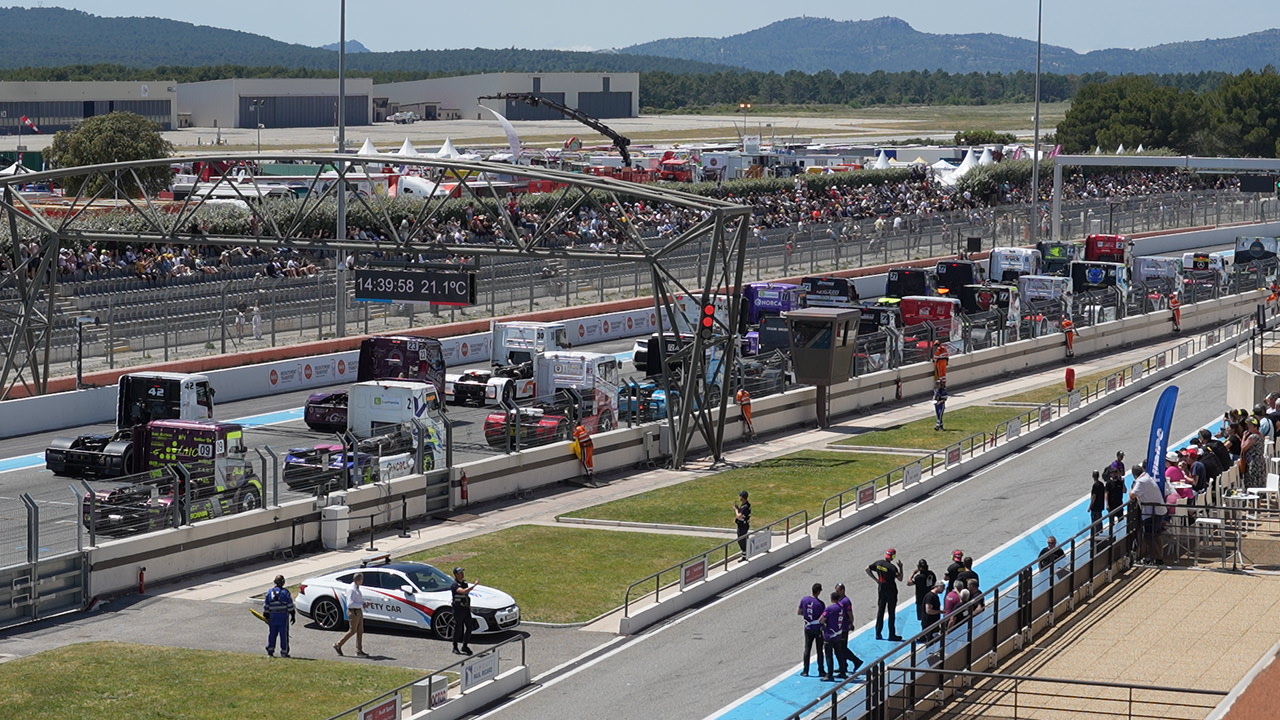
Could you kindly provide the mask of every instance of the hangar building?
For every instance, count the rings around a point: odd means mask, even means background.
[[[256,128],[259,123],[268,128],[337,126],[338,79],[240,78],[181,84],[178,88],[178,102],[185,117],[189,113],[191,127]],[[366,126],[371,124],[373,85],[372,79],[347,77],[346,82],[346,126]]]
[[[165,130],[177,128],[178,85],[174,82],[79,81],[16,81],[0,83],[0,135],[30,134],[33,130],[22,124],[21,117],[27,117],[45,134],[70,129],[87,118],[119,111],[133,112],[156,122]]]
[[[490,115],[480,108],[479,96],[512,93],[532,93],[544,96],[597,118],[626,118],[639,116],[639,73],[523,73],[505,72],[380,84],[374,87],[374,94],[403,110],[416,110],[422,106],[429,111],[418,113],[429,119],[458,116],[462,119],[490,119]],[[484,104],[512,120],[547,120],[564,118],[560,113],[545,107],[534,107],[518,101],[485,100]]]

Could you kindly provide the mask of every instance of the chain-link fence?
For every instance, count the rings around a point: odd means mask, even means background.
[[[53,374],[73,374],[79,357],[86,372],[322,339],[344,334],[392,331],[434,324],[650,295],[649,271],[642,265],[580,259],[554,261],[487,257],[480,260],[477,304],[467,308],[356,302],[348,277],[340,312],[337,289],[339,276],[330,257],[314,275],[268,277],[265,265],[246,261],[218,274],[163,281],[126,277],[64,281],[58,285],[52,355]],[[962,250],[967,237],[983,237],[984,247],[1027,244],[1032,236],[1027,207],[1006,206],[907,218],[899,227],[877,230],[874,221],[866,219],[824,224],[804,223],[755,231],[748,244],[745,278],[755,281],[951,255]],[[1276,203],[1237,192],[1213,191],[1107,201],[1069,202],[1064,209],[1063,237],[1079,237],[1091,232],[1137,233],[1172,228],[1275,219],[1280,213]],[[687,284],[701,281],[708,249],[704,242],[688,244],[664,259],[665,267]],[[662,238],[649,238],[653,247],[662,246]]]

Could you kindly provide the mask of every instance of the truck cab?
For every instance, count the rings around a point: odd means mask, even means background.
[[[1132,244],[1128,236],[1122,235],[1090,234],[1086,237],[1083,260],[1090,262],[1102,262],[1122,264],[1128,264]]]
[[[904,298],[910,296],[929,296],[936,295],[937,290],[936,279],[930,270],[923,268],[904,267],[890,269],[887,274],[886,285],[884,296],[880,298],[877,304],[884,305],[896,305]]]
[[[905,332],[910,333],[910,337],[904,337],[904,347],[929,353],[933,340],[940,340],[946,345],[949,352],[955,354],[964,351],[960,299],[947,297],[909,296],[902,299],[900,304],[902,320]]]
[[[437,339],[411,336],[378,336],[364,339],[361,344],[357,367],[357,382],[398,379],[429,383],[434,387],[438,396],[443,396],[445,384],[445,364],[442,343]],[[340,432],[347,427],[348,391],[311,393],[306,402],[303,418],[310,429],[323,432]]]
[[[1018,277],[1025,275],[1037,275],[1041,274],[1042,258],[1040,250],[1030,248],[1012,247],[999,247],[992,249],[988,262],[988,278],[992,283],[1015,284]]]
[[[214,416],[214,392],[207,375],[154,372],[123,374],[118,382],[116,431],[110,434],[87,434],[72,438],[56,438],[45,451],[46,467],[56,475],[115,477],[140,472],[143,458],[135,443],[148,423],[158,420],[207,420]]]
[[[1222,285],[1227,282],[1232,264],[1232,254],[1225,252],[1191,252],[1183,254],[1182,259],[1184,273],[1188,281],[1200,285]]]
[[[1072,242],[1042,242],[1037,245],[1042,257],[1042,267],[1041,271],[1043,275],[1066,275],[1071,262],[1082,256],[1082,252],[1079,244]]]
[[[938,294],[956,296],[964,286],[983,282],[984,278],[981,266],[971,260],[944,260],[937,263],[934,270]]]
[[[429,471],[446,465],[447,424],[440,395],[433,384],[402,380],[381,380],[355,383],[350,387],[345,444],[330,442],[289,450],[285,460],[284,479],[291,489],[305,489],[320,485],[341,487],[387,480],[407,475]],[[417,465],[420,450],[422,465]]]
[[[800,307],[821,307],[854,308],[859,307],[859,294],[852,278],[829,276],[804,277],[800,285],[803,301]]]
[[[1169,257],[1145,256],[1135,258],[1133,262],[1133,280],[1135,289],[1146,298],[1147,309],[1151,311],[1167,309],[1171,293],[1182,293],[1186,281],[1184,264],[1181,258]]]
[[[570,439],[574,425],[581,422],[591,433],[608,432],[617,426],[617,400],[620,383],[619,362],[615,356],[601,352],[547,352],[538,362],[538,384],[544,391],[535,405],[514,410],[501,409],[490,413],[484,421],[485,438],[491,447],[504,448],[510,442],[522,448]]]
[[[494,323],[492,330],[492,364],[490,368],[469,370],[457,375],[446,375],[445,396],[451,403],[478,407],[490,406],[536,397],[538,366],[542,353],[571,349],[567,329],[563,323],[522,322]]]
[[[183,519],[190,522],[258,509],[263,506],[264,488],[247,455],[243,428],[240,424],[202,420],[157,420],[147,424],[138,434],[139,454],[143,461],[137,471],[150,473],[150,478],[138,483],[95,490],[85,495],[82,504],[82,521],[86,528],[108,535],[120,535],[171,527],[175,521],[174,504],[184,505],[190,500]],[[189,474],[190,488],[180,477],[176,484],[166,469],[180,464]]]

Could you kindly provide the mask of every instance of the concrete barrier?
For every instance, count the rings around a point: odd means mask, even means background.
[[[811,536],[804,534],[799,537],[745,563],[741,563],[720,574],[681,590],[672,590],[673,594],[659,602],[645,607],[634,614],[620,619],[620,634],[627,635],[633,634],[737,585],[747,579],[759,574],[765,570],[775,568],[808,552],[812,546]]]
[[[483,683],[452,699],[438,707],[412,712],[406,720],[451,720],[468,716],[502,699],[509,697],[530,684],[531,677],[528,665],[521,665],[512,669],[502,672],[491,681]]]

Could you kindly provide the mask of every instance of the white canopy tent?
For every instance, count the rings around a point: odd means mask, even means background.
[[[874,163],[873,169],[882,170],[890,169],[891,165],[886,152],[880,150],[875,165]]]
[[[364,142],[356,154],[360,156],[367,156],[380,154],[378,151],[367,136]]]
[[[16,162],[11,165],[3,169],[0,169],[0,176],[14,176],[16,175],[30,173],[31,171],[20,163]]]
[[[407,137],[400,148],[394,153],[400,156],[411,157],[419,156],[421,154],[415,147]]]

